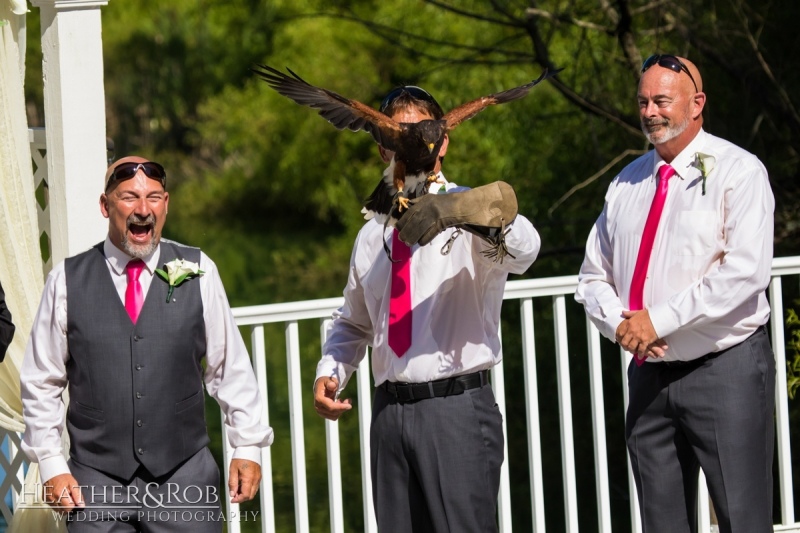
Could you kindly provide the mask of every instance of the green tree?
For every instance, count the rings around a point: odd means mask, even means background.
[[[374,106],[391,87],[403,83],[423,85],[445,108],[534,79],[544,68],[565,67],[557,79],[539,86],[525,99],[485,111],[453,132],[444,171],[451,180],[472,187],[502,178],[516,186],[521,212],[532,220],[543,237],[543,253],[526,277],[574,274],[580,265],[586,236],[602,206],[602,196],[615,173],[647,147],[638,125],[635,90],[642,59],[655,51],[689,56],[702,70],[709,99],[705,128],[756,153],[768,168],[777,199],[776,255],[791,255],[798,246],[798,71],[794,65],[799,46],[792,23],[800,16],[800,4],[792,0],[664,0],[577,0],[567,3],[550,0],[435,1],[313,0],[187,0],[126,2],[116,0],[102,9],[108,132],[119,156],[137,152],[166,164],[173,202],[166,236],[201,247],[217,262],[233,306],[337,296],[345,283],[351,244],[363,221],[359,207],[384,170],[371,137],[363,132],[339,132],[311,111],[275,93],[248,71],[256,62],[290,68],[310,82]],[[515,531],[530,529],[524,411],[517,309],[504,310],[509,442]],[[285,356],[281,327],[267,327],[270,414],[277,434],[273,457],[278,530],[294,530]],[[323,425],[311,406],[310,385],[320,348],[316,324],[303,324],[302,372],[309,389],[304,407],[312,531],[328,531]],[[563,530],[557,432],[559,412],[552,402],[540,401],[548,496],[548,530]],[[346,531],[363,530],[356,418],[341,420]],[[620,419],[609,420],[608,440],[615,497],[615,530],[627,527],[627,487]],[[30,125],[43,125],[38,10],[33,9],[29,19],[27,86]],[[553,340],[536,332],[541,398],[555,398]],[[619,371],[606,374],[607,412],[622,413]],[[572,391],[586,390],[584,346],[575,341]],[[581,484],[582,531],[594,528],[591,480]],[[592,472],[590,439],[581,440],[576,455],[581,472]],[[576,417],[576,432],[589,435],[588,417]],[[577,395],[574,411],[589,412],[588,400]],[[580,320],[573,320],[570,338],[583,338]],[[549,320],[552,309],[536,307],[537,318]],[[209,422],[218,426],[215,404],[208,404]],[[570,302],[570,313],[582,317],[582,310]],[[608,361],[618,358],[609,344]]]

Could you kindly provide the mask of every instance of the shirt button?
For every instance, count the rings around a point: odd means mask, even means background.
[[[137,452],[139,453],[137,454],[143,455],[144,453],[144,452],[143,448],[138,448]]]
[[[135,335],[133,339],[135,342],[139,342],[137,341],[141,339],[140,338],[138,335]]]
[[[142,427],[143,423],[141,419],[137,420],[137,426]]]
[[[135,367],[136,370],[139,371],[141,370],[142,366],[141,364],[137,364]]]
[[[141,393],[139,392],[136,393],[136,398],[139,399],[142,397]]]

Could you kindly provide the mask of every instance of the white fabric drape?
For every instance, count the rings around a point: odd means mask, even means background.
[[[24,74],[18,42],[19,16],[26,12],[26,2],[19,0],[0,0],[0,277],[16,329],[13,341],[0,368],[0,425],[8,431],[19,432],[24,431],[19,381],[19,372],[27,340],[43,289],[43,275],[33,177],[23,86]],[[53,513],[44,508],[26,508],[22,506],[15,513],[8,532],[37,532],[66,531],[64,525],[55,521]],[[38,487],[38,468],[32,463],[25,480],[28,487]],[[39,491],[25,490],[25,504],[41,503]]]
[[[16,39],[17,17],[11,13],[9,1],[2,0],[0,10],[0,89],[0,186],[0,276],[16,328],[16,332],[4,363],[0,365],[0,425],[12,431],[23,431],[19,379],[19,371],[27,339],[43,288],[42,264],[38,241],[38,226],[22,79],[19,67],[19,55]]]

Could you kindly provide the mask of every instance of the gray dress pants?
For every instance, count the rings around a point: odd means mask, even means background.
[[[400,403],[391,395],[379,387],[375,393],[371,431],[371,465],[374,501],[378,526],[380,533],[489,533],[497,531],[496,513],[501,465],[504,457],[504,439],[502,429],[502,419],[490,385],[466,391],[462,394]]]
[[[693,362],[679,363],[646,363],[639,367],[632,361],[628,369],[629,387],[629,406],[626,422],[626,437],[638,493],[644,533],[697,533],[697,488],[699,468],[703,468],[721,533],[769,533],[773,532],[772,515],[775,385],[775,361],[765,328],[760,328],[753,335],[738,345]]]
[[[174,532],[199,533],[222,533],[222,517],[219,498],[227,497],[227,492],[220,493],[220,478],[219,469],[206,446],[171,472],[156,479],[141,467],[131,480],[121,480],[72,460],[68,463],[72,474],[81,486],[85,507],[76,509],[68,515],[67,527],[70,533],[170,533]]]

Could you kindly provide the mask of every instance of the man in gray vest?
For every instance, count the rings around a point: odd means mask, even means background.
[[[261,423],[262,403],[245,345],[235,323],[215,264],[201,250],[160,239],[169,204],[164,167],[139,157],[127,157],[112,163],[106,174],[105,192],[100,197],[100,211],[110,221],[106,241],[55,266],[48,276],[20,372],[25,430],[21,449],[39,465],[45,502],[68,514],[69,532],[164,532],[169,531],[218,532],[222,530],[218,468],[207,446],[203,386],[221,404],[230,441],[234,448],[228,486],[231,502],[238,503],[254,498],[261,478],[260,449],[273,443],[272,429]],[[61,394],[68,388],[69,396],[66,423],[70,439],[69,461],[62,456],[61,438],[65,409]]]

